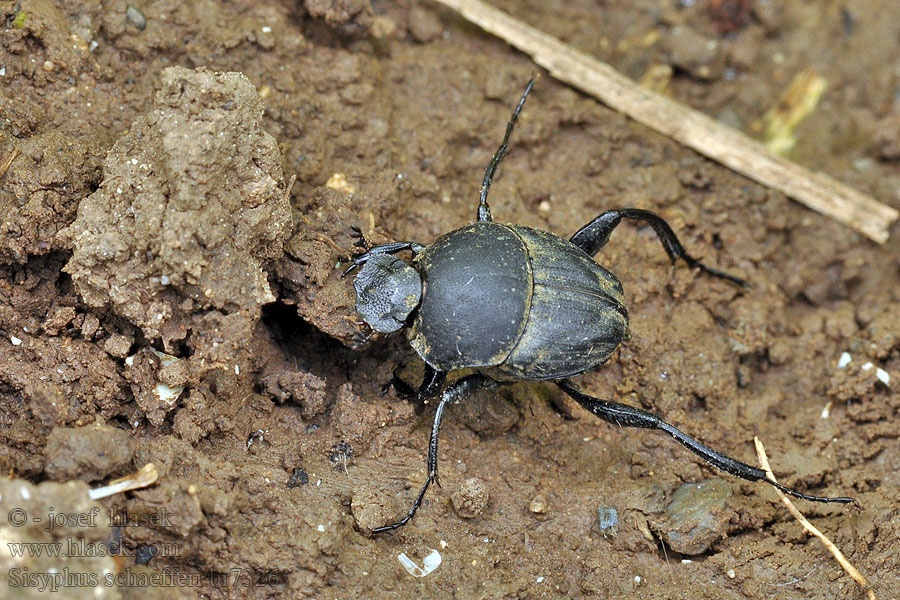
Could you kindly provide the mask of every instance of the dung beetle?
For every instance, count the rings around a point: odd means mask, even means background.
[[[388,334],[408,326],[411,345],[425,363],[425,377],[417,389],[394,373],[391,384],[400,397],[421,403],[440,395],[430,435],[426,480],[408,513],[397,522],[374,529],[373,534],[397,529],[412,519],[432,481],[438,483],[438,438],[445,408],[481,389],[521,380],[554,382],[562,391],[600,419],[619,426],[662,430],[718,469],[750,481],[764,481],[790,495],[810,501],[848,503],[855,501],[845,497],[822,497],[803,494],[768,479],[765,472],[709,448],[653,414],[630,405],[598,399],[579,391],[568,379],[603,364],[621,343],[629,326],[620,280],[592,258],[607,242],[613,230],[625,219],[643,221],[652,227],[673,263],[679,259],[707,274],[748,288],[745,280],[707,266],[687,253],[669,225],[653,212],[630,208],[605,211],[574,234],[568,241],[547,232],[523,226],[493,223],[487,197],[496,169],[508,151],[509,137],[535,81],[532,77],[513,112],[501,144],[489,162],[482,183],[475,222],[445,234],[428,246],[413,242],[395,242],[374,246],[352,257],[344,276],[359,268],[354,280],[357,312],[373,331]],[[462,369],[476,370],[444,386],[448,372]],[[392,255],[407,250],[413,255],[412,266]]]

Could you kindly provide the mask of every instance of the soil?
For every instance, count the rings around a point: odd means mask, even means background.
[[[433,407],[417,408],[380,389],[396,368],[414,380],[423,368],[402,334],[363,342],[350,279],[340,278],[359,226],[368,241],[415,240],[423,243],[473,220],[483,172],[534,65],[525,57],[431,2],[350,0],[149,2],[20,0],[0,2],[0,469],[2,597],[36,597],[53,584],[68,597],[339,598],[862,598],[862,592],[784,510],[768,486],[734,479],[709,467],[662,434],[606,426],[546,384],[522,384],[480,394],[449,409],[441,435],[441,480],[411,523],[389,535],[371,536],[371,529],[404,515],[421,483]],[[751,439],[760,436],[783,483],[812,494],[856,497],[864,509],[799,502],[801,508],[869,579],[879,598],[900,597],[900,393],[900,227],[883,247],[618,115],[540,73],[489,196],[495,219],[569,235],[606,208],[632,206],[656,211],[670,222],[689,252],[752,283],[749,291],[669,262],[649,228],[623,224],[597,258],[621,277],[631,318],[630,337],[603,367],[576,380],[588,394],[642,406],[724,453],[755,464]],[[495,5],[640,79],[649,73],[666,93],[752,134],[796,73],[811,67],[828,82],[821,102],[797,130],[791,156],[900,208],[900,4],[894,2],[784,3],[759,0],[547,2],[498,0]],[[153,486],[91,501],[87,491],[150,463],[160,474]],[[95,550],[58,557],[14,556],[8,544],[74,542]],[[402,553],[421,567],[433,549],[442,557],[438,568],[416,579],[397,560]]]

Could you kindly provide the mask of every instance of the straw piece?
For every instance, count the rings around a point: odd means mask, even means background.
[[[900,216],[900,212],[824,174],[812,172],[772,153],[756,141],[708,116],[669,98],[644,89],[606,64],[573,48],[478,0],[436,0],[442,4],[454,9],[468,20],[531,56],[536,63],[545,68],[557,79],[593,96],[605,104],[750,178],[775,189],[881,243],[888,239],[888,226]]]
[[[866,593],[869,600],[876,600],[875,594],[867,580],[845,557],[841,551],[823,534],[805,518],[786,495],[776,488],[776,492],[789,511],[809,533],[818,538],[833,555],[842,568],[851,576]],[[757,452],[761,468],[766,471],[768,477],[772,482],[777,482],[768,461],[763,444],[758,437],[754,437]]]
[[[153,484],[158,478],[158,473],[153,463],[148,463],[137,472],[115,480],[104,486],[94,488],[89,491],[90,498],[94,500],[120,493],[149,486]]]

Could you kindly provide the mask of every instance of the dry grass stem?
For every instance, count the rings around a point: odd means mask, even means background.
[[[786,495],[779,490],[774,489],[788,510],[801,524],[809,533],[818,538],[833,555],[842,568],[853,578],[866,593],[869,600],[876,600],[875,594],[867,580],[846,558],[840,550],[823,534],[805,518]],[[777,482],[768,461],[763,444],[758,438],[754,437],[757,452],[761,468],[766,471],[768,477],[771,481]]]
[[[822,173],[813,172],[775,154],[756,141],[708,116],[667,97],[643,88],[608,65],[478,0],[437,0],[442,4],[454,9],[471,22],[531,56],[537,64],[547,69],[553,77],[586,93],[637,121],[758,182],[775,189],[881,243],[887,241],[889,225],[900,217],[900,212]]]

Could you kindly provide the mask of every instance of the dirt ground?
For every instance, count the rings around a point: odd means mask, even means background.
[[[661,433],[608,427],[546,384],[517,384],[449,408],[442,433],[441,480],[411,523],[394,533],[372,537],[371,529],[404,515],[422,480],[433,407],[423,413],[381,388],[396,367],[415,380],[423,367],[401,334],[360,347],[351,280],[339,278],[359,226],[370,241],[415,240],[423,243],[473,220],[481,176],[534,65],[525,57],[431,2],[342,0],[230,1],[0,1],[0,469],[10,477],[0,483],[0,597],[35,598],[55,587],[67,598],[661,598],[863,598],[862,592],[780,506],[771,488],[718,473]],[[576,379],[583,391],[650,409],[718,450],[755,465],[752,438],[760,436],[782,481],[810,494],[857,497],[864,509],[797,502],[871,581],[879,599],[900,598],[900,227],[883,247],[662,137],[543,75],[529,99],[490,194],[494,218],[568,236],[606,208],[633,206],[657,211],[670,222],[691,254],[752,282],[749,291],[670,263],[649,228],[625,224],[597,257],[624,282],[632,334],[604,367]],[[579,0],[563,3],[499,0],[493,4],[637,78],[662,73],[665,92],[740,129],[759,135],[761,119],[798,72],[811,67],[828,82],[817,108],[798,128],[791,156],[900,208],[900,4],[892,0],[786,3],[757,0]],[[153,462],[160,476],[151,487],[90,501],[87,491]],[[58,557],[12,551],[21,542],[82,544]],[[443,562],[422,579],[408,574],[397,557],[403,553],[420,565],[434,549]]]

